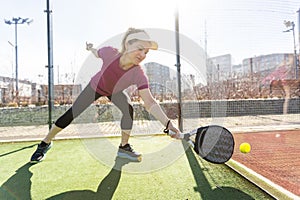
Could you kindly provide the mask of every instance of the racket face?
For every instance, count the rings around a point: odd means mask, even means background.
[[[216,125],[213,125],[204,127],[198,129],[197,137],[196,138],[195,143],[198,143],[194,146],[197,148],[198,152],[196,151],[202,158],[210,162],[218,164],[224,163],[228,161],[231,157],[233,153],[234,147],[234,139],[230,131],[225,128],[221,126]]]

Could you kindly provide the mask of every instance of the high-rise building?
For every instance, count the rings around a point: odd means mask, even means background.
[[[250,74],[259,72],[262,73],[269,73],[275,70],[279,66],[285,65],[290,67],[293,72],[292,68],[294,68],[294,58],[293,54],[289,53],[275,53],[273,54],[264,55],[256,56],[251,58],[247,58],[243,60],[243,68],[246,74]]]
[[[155,62],[149,62],[144,65],[145,67],[147,76],[148,76],[150,87],[151,92],[156,95],[166,94],[167,90],[168,90],[166,82],[170,81],[170,72],[169,67],[163,65]]]
[[[207,73],[208,81],[211,82],[217,81],[224,80],[231,78],[232,74],[232,58],[231,54],[228,54],[224,55],[213,57],[208,58],[207,63]]]

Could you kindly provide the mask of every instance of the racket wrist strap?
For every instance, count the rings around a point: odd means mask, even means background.
[[[171,120],[168,120],[167,125],[166,123],[166,128],[164,129],[164,133],[169,133],[169,129],[168,128],[169,125]]]

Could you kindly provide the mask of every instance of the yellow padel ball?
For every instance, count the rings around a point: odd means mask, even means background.
[[[241,144],[240,147],[240,151],[243,153],[249,153],[251,150],[251,145],[248,143],[245,142]]]

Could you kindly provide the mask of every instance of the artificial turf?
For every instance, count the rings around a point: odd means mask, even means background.
[[[170,137],[162,136],[150,137],[131,138],[137,150],[146,152],[142,162],[130,162],[116,157],[115,150],[121,138],[78,140],[80,139],[55,141],[52,149],[48,152],[45,160],[40,163],[32,165],[28,163],[30,156],[36,148],[37,142],[0,143],[0,182],[1,186],[0,195],[0,200],[13,199],[83,199],[87,200],[92,199],[170,199],[272,199],[271,197],[224,165],[211,164],[198,157],[192,150],[188,149],[181,154],[176,149],[183,145],[178,141],[173,148],[169,146]],[[104,146],[103,140],[112,146]],[[94,150],[98,146],[101,151]],[[104,162],[101,158],[107,158]]]

